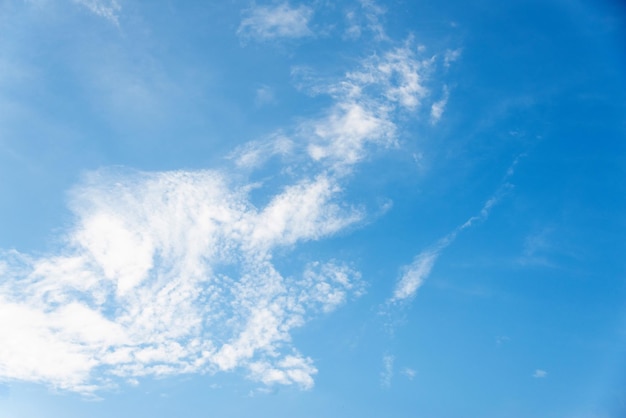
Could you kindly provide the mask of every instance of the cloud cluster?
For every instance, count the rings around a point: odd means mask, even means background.
[[[229,155],[233,167],[216,170],[145,172],[115,169],[92,172],[70,192],[70,207],[75,221],[62,235],[62,244],[50,254],[32,256],[12,250],[0,253],[0,378],[48,383],[59,388],[87,393],[123,380],[134,381],[137,377],[244,370],[251,379],[268,384],[295,384],[310,389],[316,370],[312,360],[299,352],[291,341],[291,332],[316,315],[329,313],[363,290],[360,274],[346,264],[334,260],[309,262],[295,272],[281,272],[276,262],[296,246],[306,241],[323,239],[362,221],[367,214],[342,200],[342,186],[354,166],[380,147],[395,145],[396,113],[416,110],[429,95],[425,86],[430,60],[421,59],[411,41],[366,59],[354,70],[341,79],[315,86],[316,92],[330,95],[332,104],[317,116],[282,132],[242,146]],[[302,21],[297,13],[307,15],[306,8],[291,9],[284,5],[277,8],[295,26],[261,26],[270,9],[253,12],[241,27],[266,35],[297,34]],[[265,188],[263,182],[248,179],[257,168],[276,155],[282,159],[278,169],[290,173],[279,178],[284,183]],[[265,195],[260,204],[253,197],[253,193]]]
[[[3,256],[0,296],[0,321],[2,328],[0,351],[0,373],[6,378],[48,382],[61,388],[86,391],[114,376],[125,378],[202,371],[223,371],[245,366],[253,377],[265,382],[296,383],[310,388],[315,370],[310,360],[289,346],[290,330],[303,324],[312,314],[332,311],[359,287],[359,274],[344,265],[332,262],[308,264],[297,277],[282,276],[271,262],[273,249],[328,235],[359,219],[356,213],[341,208],[331,201],[338,189],[329,178],[322,176],[287,187],[260,210],[246,201],[246,191],[229,185],[217,171],[148,173],[94,173],[72,192],[72,206],[77,219],[60,253],[34,259],[12,251]],[[106,372],[95,379],[90,376],[98,367]]]

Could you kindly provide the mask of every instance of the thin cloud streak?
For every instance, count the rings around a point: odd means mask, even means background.
[[[392,295],[388,300],[387,304],[396,304],[413,298],[430,274],[438,258],[445,249],[455,241],[459,233],[471,227],[477,223],[486,221],[492,209],[513,186],[507,181],[514,173],[515,167],[518,163],[521,156],[516,158],[507,171],[501,185],[498,189],[484,204],[478,214],[471,217],[448,234],[439,240],[431,247],[416,255],[412,263],[404,267],[402,275],[395,285]]]

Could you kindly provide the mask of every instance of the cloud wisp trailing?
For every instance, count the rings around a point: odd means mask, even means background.
[[[399,303],[413,299],[419,289],[424,283],[430,274],[438,258],[443,251],[456,240],[459,233],[471,227],[476,223],[485,221],[488,217],[493,207],[499,202],[506,192],[513,187],[508,181],[509,177],[513,175],[515,167],[519,160],[518,156],[514,161],[508,170],[501,185],[498,189],[484,204],[478,214],[471,217],[448,234],[439,240],[432,246],[416,255],[411,264],[403,266],[403,271],[393,290],[392,296],[387,301],[388,304],[394,304]]]
[[[382,148],[395,145],[397,112],[413,112],[428,98],[429,59],[421,59],[410,41],[366,59],[344,78],[315,86],[317,93],[330,95],[333,103],[317,117],[235,150],[230,156],[233,165],[219,170],[148,172],[114,169],[91,172],[71,191],[69,202],[75,220],[62,234],[62,245],[47,254],[34,256],[11,250],[0,253],[0,378],[44,383],[62,389],[87,393],[146,376],[242,371],[251,379],[268,385],[281,384],[311,388],[317,371],[312,359],[300,353],[291,340],[291,332],[315,316],[328,313],[362,292],[360,273],[345,263],[333,260],[307,262],[297,271],[281,272],[275,262],[303,242],[323,239],[363,221],[367,213],[342,199],[342,186],[355,166]],[[281,186],[264,189],[264,182],[247,178],[274,155],[280,157]],[[266,192],[264,204],[254,203],[252,192]]]

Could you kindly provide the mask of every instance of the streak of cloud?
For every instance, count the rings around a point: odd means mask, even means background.
[[[469,218],[451,232],[440,239],[432,246],[416,255],[411,263],[403,268],[403,271],[393,290],[392,296],[388,299],[388,303],[393,304],[412,299],[423,284],[430,274],[438,258],[445,249],[455,241],[459,233],[471,227],[477,223],[486,221],[493,207],[498,204],[505,194],[513,187],[507,180],[514,174],[515,167],[518,163],[520,157],[517,157],[508,169],[500,186],[490,198],[486,200],[478,214]]]

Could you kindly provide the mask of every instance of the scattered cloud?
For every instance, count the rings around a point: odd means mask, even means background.
[[[537,378],[546,378],[548,374],[545,370],[540,369],[536,369],[533,374],[532,377]]]
[[[367,213],[342,200],[343,183],[354,166],[383,147],[395,146],[396,118],[402,112],[414,112],[428,97],[429,60],[421,60],[411,40],[400,46],[371,56],[341,79],[315,85],[316,93],[329,95],[333,103],[316,118],[302,120],[296,126],[239,147],[228,157],[233,165],[217,170],[145,172],[113,168],[89,173],[68,195],[74,222],[61,234],[62,245],[47,254],[34,256],[11,250],[0,253],[0,378],[46,383],[58,388],[86,393],[119,384],[120,379],[134,385],[140,377],[193,373],[216,373],[237,370],[266,385],[293,384],[305,389],[313,386],[316,366],[291,343],[291,332],[315,316],[327,314],[364,291],[359,272],[337,260],[315,260],[285,273],[274,263],[302,242],[324,239],[363,221]],[[270,8],[252,10],[241,30],[268,33],[299,33],[293,29],[256,27]],[[274,156],[281,156],[281,164],[270,165],[278,171],[278,185],[249,179],[255,170]],[[275,8],[284,14],[294,10],[307,16],[306,8],[291,9],[285,4]],[[254,199],[251,192],[265,194],[262,204]],[[407,285],[403,298],[418,288]],[[392,370],[393,357],[388,357],[385,368]]]
[[[300,38],[313,35],[308,26],[314,10],[307,6],[301,5],[297,7],[292,7],[286,2],[273,6],[254,6],[246,11],[243,19],[236,33],[243,39],[257,41],[264,41],[282,38]]]
[[[380,380],[381,386],[387,388],[391,386],[391,382],[393,377],[393,367],[395,358],[393,355],[385,354],[382,359],[383,365],[383,369],[380,376]]]
[[[387,39],[381,19],[387,11],[383,8],[371,0],[359,0],[359,8],[350,10],[345,13],[345,17],[347,25],[344,34],[345,38],[354,40],[359,39],[364,31],[372,33],[375,39],[380,41]]]
[[[436,124],[441,118],[443,114],[444,110],[449,98],[449,91],[446,85],[444,87],[443,97],[439,100],[431,105],[431,123]]]
[[[444,65],[447,69],[450,65],[450,64],[456,61],[460,58],[462,51],[462,49],[458,48],[460,49],[451,50],[447,50],[444,55]]]
[[[369,143],[376,143],[387,145],[393,143],[395,127],[386,116],[366,107],[360,102],[341,102],[331,109],[325,118],[313,122],[309,127],[313,139],[308,147],[308,153],[314,161],[327,161],[336,167],[353,165],[363,159],[365,155],[365,146]]]
[[[73,1],[87,8],[89,11],[110,21],[116,25],[119,25],[119,14],[122,8],[119,3],[115,0],[75,0]]]
[[[380,55],[376,54],[365,60],[358,70],[347,73],[344,79],[327,87],[326,92],[335,98],[336,103],[323,118],[303,126],[311,138],[308,153],[314,160],[328,163],[336,169],[352,165],[362,160],[367,154],[367,145],[380,145],[387,147],[396,145],[395,137],[396,129],[394,114],[400,111],[415,111],[429,95],[429,90],[426,85],[432,59],[420,59],[417,54],[417,49],[409,39],[404,45],[390,50]]]
[[[267,383],[294,383],[309,389],[316,371],[311,360],[290,347],[290,330],[303,325],[312,314],[331,312],[357,290],[360,274],[344,265],[332,262],[308,264],[298,276],[281,276],[270,260],[275,248],[329,235],[355,221],[353,214],[341,209],[332,201],[337,190],[330,180],[320,177],[285,188],[260,210],[246,202],[246,190],[231,187],[219,172],[181,172],[93,173],[73,191],[71,206],[77,218],[74,226],[66,235],[66,245],[59,253],[35,259],[13,251],[3,255],[3,275],[6,279],[0,287],[0,321],[3,325],[0,364],[3,378],[46,382],[60,388],[86,392],[108,383],[114,376],[131,380],[139,376],[224,371],[245,367],[251,378]]]

